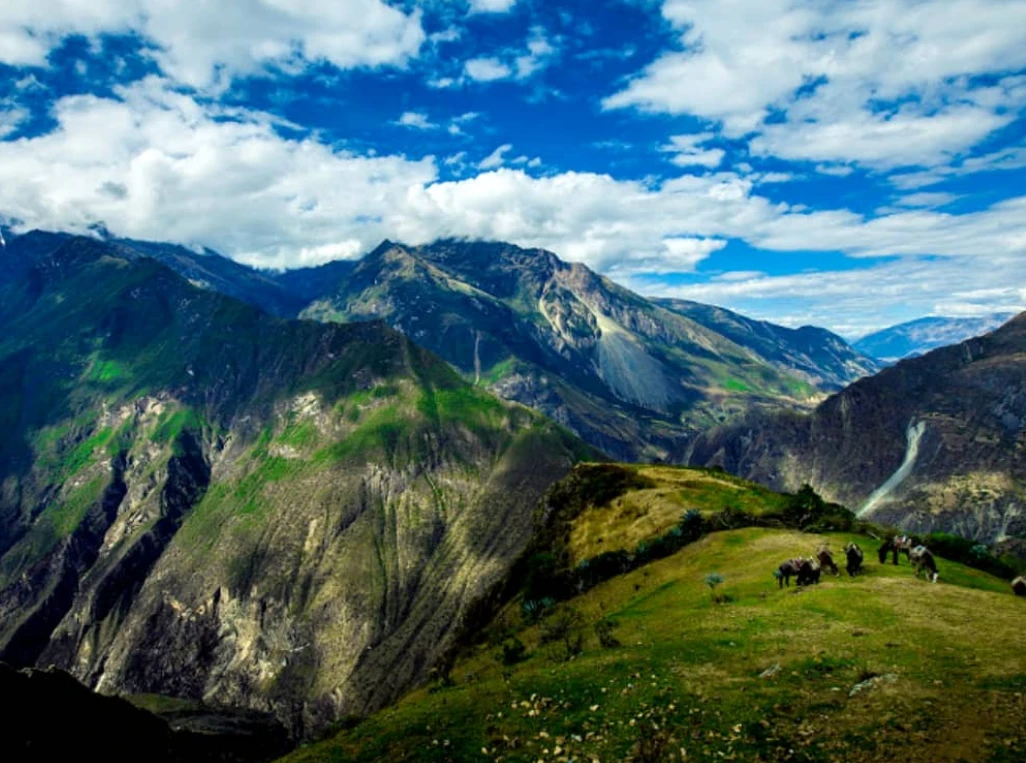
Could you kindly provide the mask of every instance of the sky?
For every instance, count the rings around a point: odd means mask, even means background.
[[[494,239],[553,250],[645,295],[696,299],[788,325],[819,324],[850,338],[923,315],[975,315],[1026,310],[1026,0],[181,0],[4,0],[0,7],[0,220],[20,232],[33,228],[86,232],[103,227],[119,236],[209,247],[252,266],[285,269],[362,256],[385,238],[415,245],[446,237]]]

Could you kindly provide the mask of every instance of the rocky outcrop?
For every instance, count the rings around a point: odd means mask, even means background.
[[[830,500],[838,501],[876,522],[894,524],[916,532],[949,531],[990,543],[1026,534],[1026,313],[992,333],[903,362],[856,383],[821,404],[813,413],[752,417],[743,423],[718,429],[698,439],[689,457],[693,464],[721,465],[728,470],[777,488],[793,490],[807,481]]]

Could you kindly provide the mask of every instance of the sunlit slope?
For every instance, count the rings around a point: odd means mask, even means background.
[[[1026,602],[1011,595],[1007,582],[942,559],[936,586],[914,577],[907,563],[879,565],[872,538],[846,534],[819,535],[779,529],[749,528],[713,533],[669,557],[617,577],[555,607],[535,625],[525,622],[518,602],[500,616],[483,643],[454,667],[451,687],[437,683],[326,742],[296,751],[288,761],[503,760],[507,761],[734,760],[875,761],[895,758],[916,761],[1019,761],[1026,755],[1026,651]],[[824,543],[837,552],[854,539],[866,550],[867,573],[854,579],[827,576],[818,587],[780,590],[772,572],[784,558],[813,552]],[[615,646],[602,646],[595,625],[610,622]],[[712,593],[705,579],[714,572],[725,579]],[[526,647],[526,659],[516,660],[517,640]]]

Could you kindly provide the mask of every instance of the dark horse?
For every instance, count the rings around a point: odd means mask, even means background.
[[[915,571],[915,576],[919,577],[920,573],[924,572],[931,582],[936,583],[939,576],[935,559],[930,551],[925,546],[917,545],[909,554],[910,561]]]
[[[1018,596],[1022,596],[1026,597],[1026,577],[1020,576],[1012,581],[1011,586],[1014,593]]]
[[[790,587],[790,577],[798,577],[800,566],[803,560],[799,559],[790,559],[781,564],[774,573],[778,580],[779,586],[777,587],[783,588],[785,584]]]
[[[885,563],[888,552],[893,553],[893,564],[898,566],[898,556],[899,552],[904,553],[908,558],[914,546],[914,541],[906,534],[901,536],[896,536],[884,542],[879,549],[879,560],[881,564]]]
[[[797,584],[800,586],[806,586],[820,581],[821,570],[820,566],[813,558],[800,560],[797,577]]]
[[[863,566],[864,556],[862,550],[857,544],[853,542],[847,546],[845,550],[846,560],[846,569],[850,577],[853,577],[861,571]]]

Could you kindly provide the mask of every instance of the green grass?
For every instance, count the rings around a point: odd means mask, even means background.
[[[711,535],[678,554],[608,582],[558,608],[547,618],[550,623],[572,608],[579,616],[584,651],[568,662],[561,642],[542,643],[542,627],[524,624],[510,609],[500,620],[490,642],[464,657],[453,670],[454,687],[417,690],[401,702],[326,742],[296,751],[288,761],[601,760],[639,759],[640,745],[663,747],[654,760],[712,760],[876,761],[891,758],[915,761],[963,759],[969,761],[1021,760],[1026,750],[1026,730],[1021,713],[1021,695],[1026,666],[1021,637],[1026,605],[1011,595],[1006,583],[971,569],[940,560],[941,583],[934,585],[913,578],[909,567],[868,563],[868,573],[855,579],[829,577],[813,588],[779,590],[771,572],[781,560],[828,542],[835,551],[854,538],[868,550],[871,541],[846,535],[814,536],[788,531],[749,529]],[[528,659],[512,667],[501,664],[497,642],[512,633],[528,646]],[[601,648],[592,626],[602,619],[612,619],[619,648]],[[729,603],[715,603],[703,579],[715,570],[726,578],[718,590]],[[851,697],[855,685],[875,673],[888,679]],[[986,612],[986,630],[981,633],[980,616]]]

